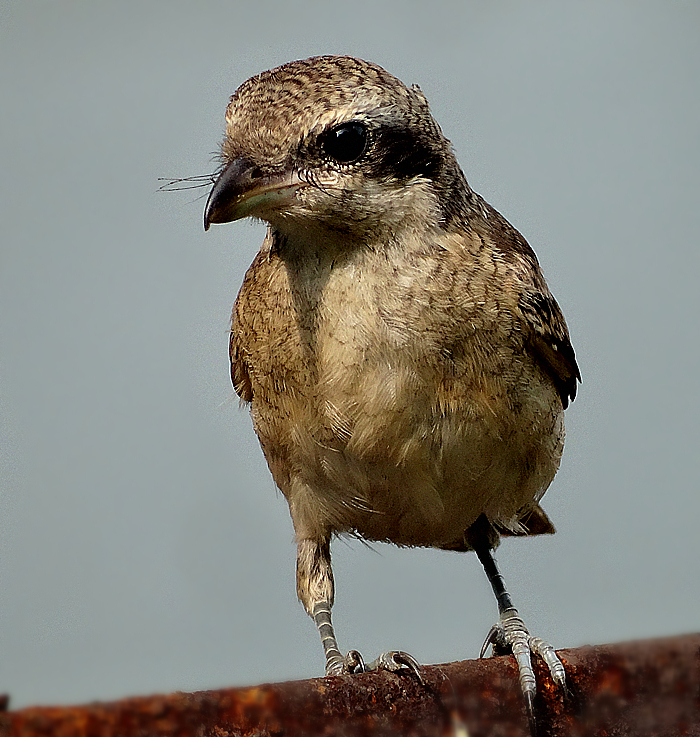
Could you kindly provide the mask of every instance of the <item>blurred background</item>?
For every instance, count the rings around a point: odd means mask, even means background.
[[[515,601],[532,630],[560,648],[696,631],[700,628],[700,463],[698,454],[700,269],[700,5],[696,2],[630,0],[458,2],[187,2],[53,3],[24,0],[0,4],[0,211],[0,691],[11,693],[13,707],[250,684],[321,675],[324,661],[315,628],[295,599],[293,534],[286,503],[276,492],[244,409],[239,408],[228,379],[227,334],[231,304],[264,234],[263,225],[244,222],[202,230],[203,190],[159,192],[159,178],[211,174],[229,95],[250,75],[290,60],[323,53],[348,53],[378,62],[406,82],[421,85],[471,184],[522,231],[535,250],[568,321],[585,383],[567,414],[568,438],[562,466],[543,503],[559,530],[555,537],[505,541],[497,554]],[[402,648],[425,664],[474,657],[496,615],[495,602],[475,556],[338,541],[333,545],[337,592],[335,618],[342,648],[358,648],[370,659],[386,648]]]

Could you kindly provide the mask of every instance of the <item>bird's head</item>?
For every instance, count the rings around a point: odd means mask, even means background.
[[[249,79],[233,94],[226,114],[227,130],[222,146],[223,167],[205,205],[204,227],[249,216],[268,221],[274,228],[285,234],[314,230],[352,233],[362,238],[382,237],[387,229],[395,231],[417,219],[445,226],[463,211],[468,188],[450,146],[430,112],[426,99],[417,87],[410,88],[375,64],[345,56],[323,56],[292,62]]]

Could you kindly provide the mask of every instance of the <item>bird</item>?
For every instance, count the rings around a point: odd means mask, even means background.
[[[564,442],[563,412],[574,398],[581,377],[563,313],[548,288],[537,258],[523,236],[470,186],[420,87],[407,85],[376,64],[349,56],[325,55],[290,62],[247,79],[229,99],[221,158],[205,207],[204,228],[249,217],[267,223],[267,234],[243,281],[233,309],[230,337],[231,379],[236,392],[250,410],[253,426],[275,483],[288,502],[297,545],[296,582],[298,598],[317,626],[324,647],[326,676],[378,669],[420,672],[417,660],[403,651],[386,651],[368,665],[356,649],[342,655],[331,619],[334,592],[330,542],[341,535],[411,547],[476,552],[495,595],[500,614],[481,651],[513,652],[529,716],[537,687],[531,656],[542,656],[556,684],[566,688],[565,668],[550,644],[530,634],[507,590],[493,553],[502,537],[553,533],[554,527],[539,503],[559,468]]]

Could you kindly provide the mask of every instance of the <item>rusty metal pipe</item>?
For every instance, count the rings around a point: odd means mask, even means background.
[[[527,736],[529,732],[514,660],[508,656],[423,667],[423,686],[414,678],[385,672],[323,678],[245,688],[133,698],[73,707],[34,707],[0,714],[0,737],[145,737],[190,737],[208,735],[219,737],[278,737],[282,735],[328,736],[381,735],[427,736],[452,734],[460,737]],[[540,737],[633,735],[637,737],[700,736],[700,634],[670,638],[563,650],[558,652],[566,667],[570,695],[565,698],[539,662],[536,666],[539,689],[534,705]]]

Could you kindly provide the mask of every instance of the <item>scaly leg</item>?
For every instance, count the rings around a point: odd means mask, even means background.
[[[481,562],[498,603],[500,621],[492,627],[482,648],[480,656],[484,655],[489,645],[502,649],[508,649],[512,651],[518,665],[520,685],[525,698],[530,725],[534,727],[533,701],[536,690],[536,682],[531,660],[531,652],[540,655],[547,665],[554,681],[562,688],[566,688],[564,667],[551,645],[540,638],[531,636],[513,603],[505,587],[504,579],[497,566],[493,552],[494,542],[497,534],[486,517],[482,516],[469,530],[467,538]]]
[[[338,646],[331,618],[331,603],[327,601],[322,601],[314,605],[312,616],[320,635],[326,660],[325,675],[339,675],[346,673],[364,672],[365,665],[361,655],[356,651],[350,651],[346,657],[342,656]]]
[[[325,671],[326,675],[337,675],[375,670],[406,671],[413,672],[422,683],[418,662],[413,657],[401,651],[387,651],[367,666],[358,650],[351,650],[344,658],[339,649],[331,618],[331,610],[334,598],[334,585],[330,554],[330,541],[303,539],[298,542],[297,553],[297,589],[298,597],[317,626],[324,650],[326,662]]]

